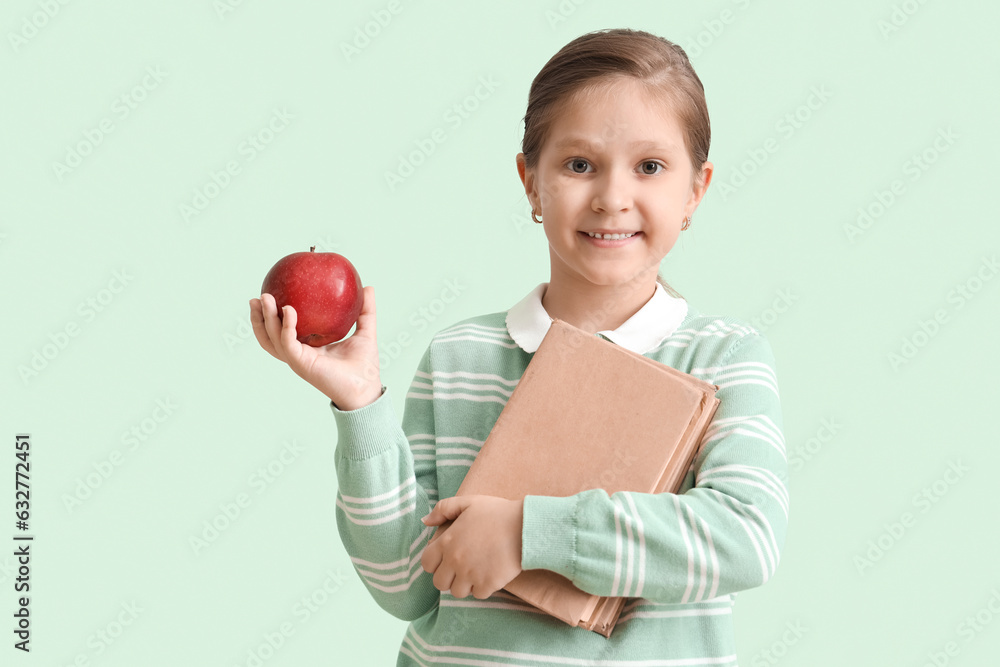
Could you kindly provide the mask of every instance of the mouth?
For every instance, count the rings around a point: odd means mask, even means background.
[[[634,231],[622,231],[624,232],[608,233],[580,232],[587,235],[592,238],[602,238],[606,240],[616,240],[622,238],[627,238],[642,232]]]
[[[593,235],[589,232],[581,231],[577,233],[582,236],[588,243],[601,247],[617,247],[627,245],[635,241],[644,234],[640,231],[606,235],[605,234],[597,235]]]

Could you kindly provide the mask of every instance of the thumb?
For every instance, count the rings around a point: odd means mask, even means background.
[[[469,499],[465,497],[454,496],[454,497],[442,499],[437,503],[432,511],[425,517],[422,520],[425,525],[437,525],[449,520],[453,520],[458,517],[461,513],[469,504]]]
[[[363,293],[362,309],[356,322],[356,329],[355,334],[360,333],[376,338],[376,310],[374,292],[374,285],[363,286],[362,294]]]

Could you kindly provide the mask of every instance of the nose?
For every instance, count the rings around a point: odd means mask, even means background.
[[[633,204],[633,197],[631,176],[626,168],[609,168],[598,178],[594,182],[595,191],[591,206],[594,211],[609,214],[614,214],[629,210]]]

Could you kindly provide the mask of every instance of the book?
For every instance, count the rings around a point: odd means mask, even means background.
[[[618,491],[658,493],[679,491],[720,402],[715,393],[719,387],[554,318],[547,332],[468,471],[455,495],[491,495],[518,501],[527,495],[568,496],[599,487],[610,495]],[[503,588],[508,592],[574,627],[580,626],[609,638],[627,598],[596,596],[579,589],[569,579],[551,570],[533,569],[523,571]],[[453,522],[440,525],[434,540]]]

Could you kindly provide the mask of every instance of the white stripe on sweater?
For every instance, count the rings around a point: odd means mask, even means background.
[[[520,380],[509,380],[499,375],[491,373],[476,373],[465,371],[454,371],[450,372],[442,371],[433,371],[433,379],[439,378],[443,379],[458,378],[462,378],[478,380],[486,380],[498,382],[512,386],[516,386]],[[431,375],[422,371],[417,371],[415,375],[428,379],[432,379]]]
[[[768,494],[775,499],[776,503],[781,507],[787,519],[788,511],[787,507],[769,486],[740,477],[714,477],[709,482],[738,482],[764,490]],[[698,488],[703,488],[700,484]]]
[[[760,429],[760,425],[752,418],[741,417],[739,423],[733,424],[727,424],[716,428],[714,424],[710,426],[698,447],[704,448],[711,443],[722,439],[730,435],[743,435],[764,441],[779,452],[783,459],[787,460],[787,456],[784,441],[776,442],[771,436],[752,429]]]
[[[789,499],[787,488],[780,478],[770,469],[742,464],[734,463],[701,470],[701,475],[712,474],[727,471],[739,471],[762,479],[770,483],[772,487],[776,490],[787,505]]]
[[[518,347],[517,343],[512,342],[508,343],[495,339],[483,337],[479,335],[465,335],[443,336],[439,335],[434,340],[435,345],[454,342],[471,341],[491,344],[512,349]],[[511,340],[509,337],[505,340]]]
[[[623,492],[622,494],[629,504],[636,521],[636,529],[639,540],[638,548],[639,552],[639,560],[637,580],[638,584],[633,596],[637,597],[641,596],[644,584],[645,575],[646,553],[644,530],[643,523],[638,509],[630,492]]]
[[[687,586],[681,600],[682,604],[688,602],[694,581],[694,558],[692,545],[688,535],[686,524],[686,518],[683,513],[680,501],[677,495],[672,496],[674,502],[681,533],[687,548],[688,562],[688,581]]]
[[[704,490],[718,495],[722,500],[724,506],[728,505],[731,512],[736,519],[742,526],[750,539],[750,542],[754,548],[757,554],[762,573],[763,582],[766,582],[769,576],[767,564],[759,543],[754,532],[743,518],[744,514],[739,510],[740,504],[734,499],[729,496],[714,489],[708,488],[704,488]]]
[[[706,539],[712,563],[713,581],[712,587],[707,596],[707,602],[716,598],[720,579],[720,568],[716,550],[714,544],[709,526],[704,520],[699,518],[706,536]],[[729,601],[731,605],[734,601],[730,598]]]
[[[705,548],[703,541],[697,530],[697,519],[689,504],[684,503],[684,506],[689,519],[698,552],[698,559],[700,563],[699,582],[699,587],[693,601],[699,601],[704,599],[706,584],[707,586],[707,560]]]
[[[375,519],[357,519],[351,514],[370,514],[376,512],[384,511],[393,505],[399,505],[399,502],[384,506],[384,507],[365,510],[360,510],[349,508],[342,502],[339,493],[335,501],[336,506],[342,509],[347,519],[357,525],[378,525],[389,522],[415,511],[416,503],[414,502],[401,508],[400,510],[389,515]],[[401,499],[401,501],[415,496],[416,491],[415,489]]]
[[[391,490],[375,496],[362,497],[341,495],[344,501],[356,504],[372,504],[383,500],[390,497],[398,497],[402,490],[416,484],[415,476],[411,474],[403,483]]]
[[[762,516],[756,508],[733,501],[733,506],[745,517],[749,520],[749,524],[753,529],[766,553],[768,560],[771,564],[771,568],[763,568],[764,572],[762,583],[765,583],[776,566],[775,559],[771,546],[766,539],[760,525],[756,519]],[[751,510],[756,510],[757,517],[751,515]]]
[[[612,496],[612,500],[614,509],[613,513],[615,522],[615,544],[616,548],[615,555],[615,563],[614,576],[611,590],[613,596],[623,596],[619,591],[619,584],[621,576],[623,547],[621,537],[621,527],[620,506],[616,498]]]
[[[462,393],[446,394],[448,393],[421,394],[413,392],[407,392],[405,398],[415,398],[427,400],[431,400],[435,399],[440,400],[463,399],[478,402],[495,402],[505,406],[506,400],[502,398],[494,396],[481,396]]]
[[[391,593],[407,591],[411,588],[412,582],[423,573],[430,574],[423,570],[422,565],[414,571],[414,567],[420,563],[424,549],[432,534],[438,529],[435,525],[423,529],[409,548],[409,557],[386,563],[378,563],[355,557],[351,557],[351,561],[355,564],[355,569],[366,583],[376,589]],[[382,574],[364,569],[360,566],[381,570],[386,570],[406,568],[395,574]],[[405,577],[407,582],[394,586],[385,586],[375,581],[391,581]],[[423,544],[423,548],[414,553],[418,545]]]
[[[748,361],[719,366],[703,367],[695,367],[691,369],[690,374],[703,379],[717,385],[721,388],[736,386],[743,384],[757,384],[768,387],[775,395],[779,395],[775,372],[767,363]],[[726,378],[729,382],[720,382]],[[758,377],[763,378],[762,380],[753,379]]]
[[[477,667],[491,667],[529,661],[552,666],[583,667],[696,667],[700,666],[725,667],[736,667],[737,655],[715,657],[667,659],[621,660],[609,660],[591,657],[585,658],[571,658],[543,654],[480,648],[455,644],[445,645],[429,644],[411,623],[407,629],[400,651],[425,666],[445,664],[454,665],[465,665]]]

